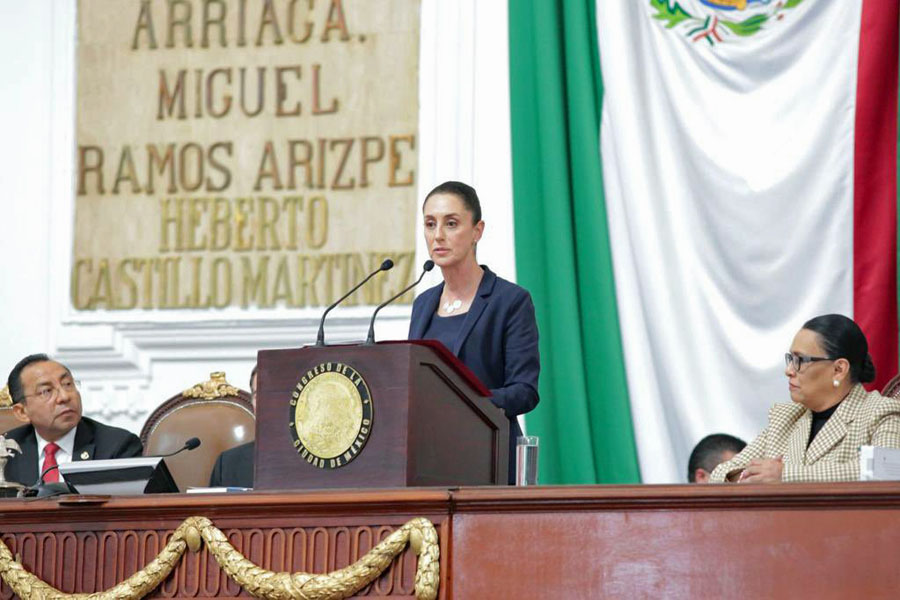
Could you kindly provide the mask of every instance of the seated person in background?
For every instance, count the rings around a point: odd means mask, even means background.
[[[791,404],[775,404],[770,410],[767,426],[761,434],[734,458],[719,465],[710,476],[710,481],[751,483],[791,481],[849,481],[859,479],[859,446],[866,445],[900,448],[900,401],[883,397],[877,392],[866,392],[861,384],[875,380],[875,367],[867,350],[867,340],[857,324],[843,315],[831,314],[813,318],[797,333],[785,358]]]
[[[254,442],[248,442],[225,451],[220,454],[215,463],[210,476],[209,487],[239,487],[252,488],[254,484],[254,458],[255,446]],[[251,400],[255,412],[256,404],[257,374],[257,366],[253,367],[250,379]]]
[[[716,466],[732,458],[746,446],[746,442],[736,437],[722,433],[707,435],[695,446],[690,456],[688,466],[688,482],[693,483],[708,483],[710,475]]]
[[[8,432],[5,437],[16,440],[22,449],[22,453],[10,459],[6,467],[6,479],[28,485],[36,482],[42,472],[55,465],[71,461],[139,457],[142,452],[141,442],[136,435],[123,429],[105,425],[82,415],[82,404],[77,382],[67,367],[48,358],[47,354],[34,354],[23,358],[12,370],[7,380],[15,416],[25,424]],[[57,482],[61,479],[57,469],[48,472],[43,479],[48,482]]]

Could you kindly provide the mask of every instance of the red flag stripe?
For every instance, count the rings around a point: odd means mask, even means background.
[[[857,103],[855,119],[854,197],[854,317],[867,336],[870,352],[877,369],[877,380],[869,388],[880,389],[898,370],[897,263],[897,195],[896,180],[897,172],[898,24],[900,20],[900,3],[896,0],[863,0],[858,62]]]

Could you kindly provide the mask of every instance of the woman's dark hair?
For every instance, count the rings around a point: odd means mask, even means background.
[[[482,213],[479,199],[474,188],[464,183],[456,181],[447,181],[437,186],[430,191],[423,202],[422,210],[424,211],[425,205],[430,197],[437,194],[452,194],[458,197],[464,203],[466,210],[472,213],[473,217],[473,223],[478,223],[482,218]]]
[[[802,328],[817,333],[828,358],[833,360],[844,358],[850,363],[850,376],[853,383],[867,383],[875,380],[876,370],[871,357],[868,353],[868,345],[865,336],[860,328],[852,319],[840,314],[829,314],[816,317],[806,322]]]

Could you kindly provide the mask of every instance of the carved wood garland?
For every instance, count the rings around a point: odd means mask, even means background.
[[[404,549],[408,543],[418,559],[415,581],[415,597],[422,600],[434,600],[437,596],[439,581],[439,548],[436,530],[429,520],[422,518],[412,519],[390,535],[352,565],[326,574],[274,572],[263,569],[247,559],[230,544],[225,536],[207,517],[188,517],[174,532],[169,542],[154,560],[126,580],[107,590],[88,594],[67,594],[56,589],[29,572],[15,559],[7,546],[0,539],[0,576],[22,600],[139,600],[161,584],[180,561],[186,549],[196,552],[200,550],[202,540],[225,573],[254,597],[269,600],[337,600],[350,597],[377,578]]]

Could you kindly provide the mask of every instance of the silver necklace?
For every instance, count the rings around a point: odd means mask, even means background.
[[[457,310],[462,306],[462,302],[460,299],[456,299],[451,303],[449,300],[444,303],[442,307],[445,313],[450,314]]]

